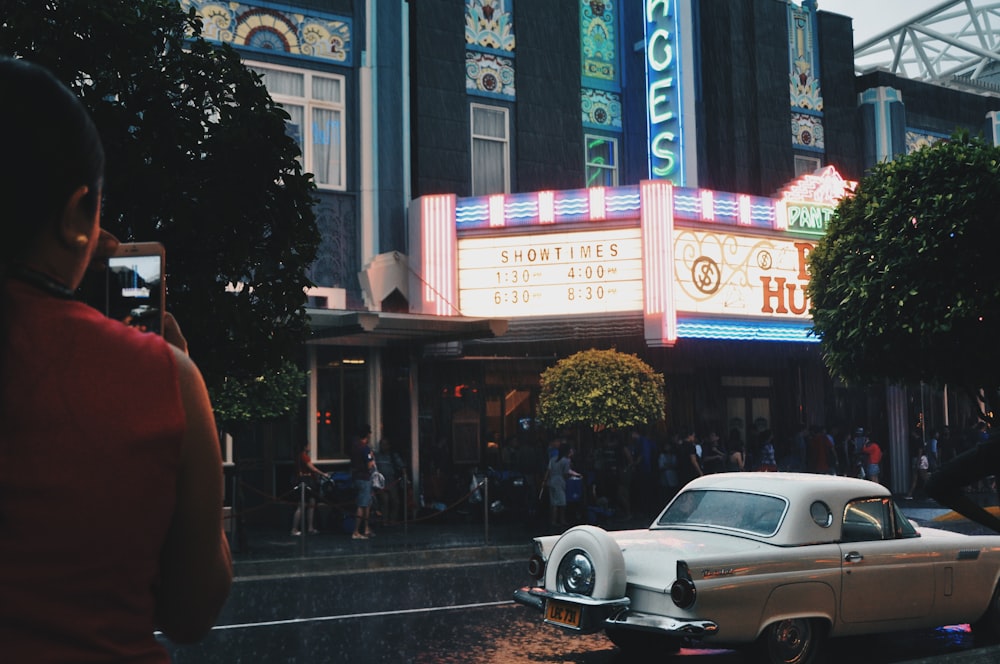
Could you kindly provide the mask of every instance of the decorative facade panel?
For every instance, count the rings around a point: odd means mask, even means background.
[[[490,96],[498,96],[509,99],[514,99],[515,95],[514,64],[511,59],[487,53],[466,50],[466,91],[470,94],[480,94]]]
[[[465,29],[467,46],[492,49],[513,54],[515,48],[512,6],[513,0],[465,0]]]
[[[931,146],[940,141],[947,141],[948,137],[919,130],[907,128],[905,134],[906,153],[908,154],[925,147]]]
[[[207,39],[261,51],[277,51],[292,55],[327,60],[347,66],[352,65],[352,27],[350,19],[328,15],[299,13],[288,7],[263,3],[251,5],[237,2],[221,2],[217,0],[180,0],[180,5],[186,10],[194,6],[203,21],[203,36]]]
[[[582,77],[612,82],[618,81],[616,25],[615,5],[611,0],[580,0],[580,17],[582,68]]]
[[[820,87],[818,50],[815,39],[816,33],[814,3],[806,1],[801,8],[790,3],[788,11],[788,39],[790,70],[790,85],[791,107],[817,111],[823,111],[823,101]]]
[[[793,112],[791,120],[793,143],[795,147],[821,151],[825,149],[824,129],[821,117],[809,114]]]
[[[309,277],[317,286],[346,288],[353,296],[360,297],[357,275],[359,235],[357,225],[357,213],[354,199],[348,196],[319,194],[319,201],[315,207],[316,221],[320,237],[320,243],[317,249],[317,256],[309,271]]]
[[[604,129],[622,131],[622,106],[621,95],[607,91],[584,88],[581,92],[581,103],[582,117],[584,125]]]

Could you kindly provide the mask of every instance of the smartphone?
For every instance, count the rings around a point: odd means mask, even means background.
[[[115,254],[109,257],[105,277],[106,282],[104,310],[107,316],[146,331],[162,334],[165,299],[165,281],[164,277],[165,257],[165,247],[159,242],[121,243]]]

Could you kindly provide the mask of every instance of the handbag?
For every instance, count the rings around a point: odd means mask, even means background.
[[[376,468],[372,470],[370,477],[373,489],[381,490],[385,487],[386,481],[385,476]]]

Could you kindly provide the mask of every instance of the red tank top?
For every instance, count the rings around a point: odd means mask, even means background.
[[[74,661],[169,662],[169,656],[153,635],[153,616],[159,557],[173,510],[184,419],[174,358],[164,339],[109,320],[85,304],[59,300],[18,282],[8,282],[2,316],[8,327],[5,347],[0,348],[0,662]]]

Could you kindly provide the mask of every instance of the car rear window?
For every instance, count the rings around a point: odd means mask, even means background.
[[[657,526],[709,526],[744,531],[763,536],[773,535],[779,527],[787,506],[787,500],[775,496],[735,491],[711,490],[691,490],[680,493],[659,518]]]

